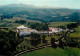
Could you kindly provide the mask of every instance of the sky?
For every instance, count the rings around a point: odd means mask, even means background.
[[[19,3],[23,4],[32,5],[39,6],[43,6],[56,7],[60,7],[67,8],[76,9],[80,9],[80,0],[0,0],[0,5],[15,4],[19,4]]]

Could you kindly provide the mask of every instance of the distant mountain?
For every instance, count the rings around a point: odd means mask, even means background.
[[[28,8],[32,7],[36,7],[32,5],[20,4],[7,4],[9,5],[4,5],[0,7],[30,7]]]
[[[80,17],[80,10],[72,9],[65,8],[51,7],[39,7],[31,5],[19,4],[12,4],[8,5],[0,6],[0,16],[1,20],[6,18],[11,19],[13,17],[19,17],[28,19],[32,20],[36,20],[44,22],[49,22],[62,21],[71,21],[76,22]]]

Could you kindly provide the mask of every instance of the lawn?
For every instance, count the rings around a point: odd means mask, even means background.
[[[34,51],[27,53],[25,53],[19,56],[80,56],[80,52],[79,54],[80,50],[77,48],[67,47],[66,46],[64,50],[60,48],[56,48],[56,49],[49,47],[46,48]]]

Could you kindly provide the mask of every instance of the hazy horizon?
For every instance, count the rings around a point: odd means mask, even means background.
[[[54,7],[66,8],[75,9],[80,9],[79,4],[80,6],[80,0],[75,1],[77,0],[0,0],[0,5],[4,5],[13,4],[24,4],[28,5],[41,6]]]

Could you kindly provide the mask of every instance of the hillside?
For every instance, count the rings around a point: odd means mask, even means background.
[[[27,18],[25,19],[34,20],[45,22],[66,22],[64,21],[68,22],[66,21],[71,22],[69,21],[73,22],[76,22],[80,17],[80,10],[73,9],[63,8],[53,8],[55,7],[51,8],[47,8],[43,7],[45,8],[41,7],[37,7],[32,5],[18,4],[12,4],[8,5],[0,6],[0,19],[2,20],[6,18],[11,19],[14,17]]]

